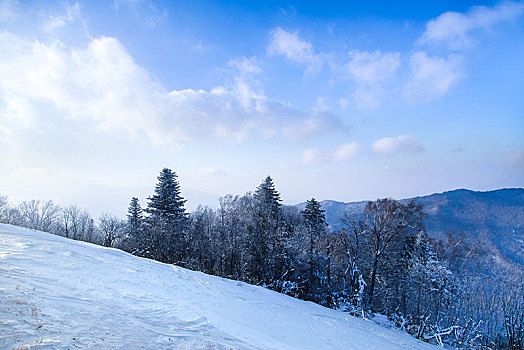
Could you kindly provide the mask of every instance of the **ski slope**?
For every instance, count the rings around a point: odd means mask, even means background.
[[[55,235],[8,225],[0,224],[0,349],[18,348],[59,349],[69,348],[118,349],[434,349],[434,347],[419,341],[397,330],[392,329],[308,302],[302,301],[262,288],[136,257],[118,250],[66,239]]]

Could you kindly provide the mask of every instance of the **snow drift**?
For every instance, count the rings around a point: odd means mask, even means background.
[[[137,257],[118,250],[66,239],[55,235],[8,225],[0,224],[0,348],[27,347],[49,348],[196,349],[430,349],[435,347],[419,341],[400,331],[392,329],[308,302],[298,300],[263,288]]]

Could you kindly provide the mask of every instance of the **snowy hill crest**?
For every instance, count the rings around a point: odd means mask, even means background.
[[[70,240],[42,232],[0,224],[0,334],[0,348],[39,346],[43,348],[87,347],[94,348],[177,349],[408,349],[429,349],[434,347],[417,340],[400,331],[377,325],[372,321],[357,319],[347,314],[293,298],[262,288],[136,257],[118,250]]]

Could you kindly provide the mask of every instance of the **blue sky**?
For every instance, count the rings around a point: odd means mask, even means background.
[[[482,190],[524,186],[524,2],[515,1],[445,1],[259,2],[217,1],[25,1],[1,0],[0,9],[0,192],[15,202],[31,198],[52,199],[62,204],[79,203],[94,213],[109,211],[122,216],[131,196],[139,196],[143,204],[152,191],[158,171],[166,165],[177,172],[190,209],[201,203],[215,205],[217,197],[228,193],[242,194],[253,189],[270,173],[286,203],[299,203],[311,197],[347,201],[387,197],[402,198],[459,188]]]

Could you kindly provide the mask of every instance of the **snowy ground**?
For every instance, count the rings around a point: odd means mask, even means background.
[[[419,341],[397,330],[377,325],[372,321],[358,319],[343,313],[289,297],[258,287],[136,257],[118,250],[70,240],[42,232],[0,224],[0,349],[34,348],[157,349],[434,349],[434,347]]]

